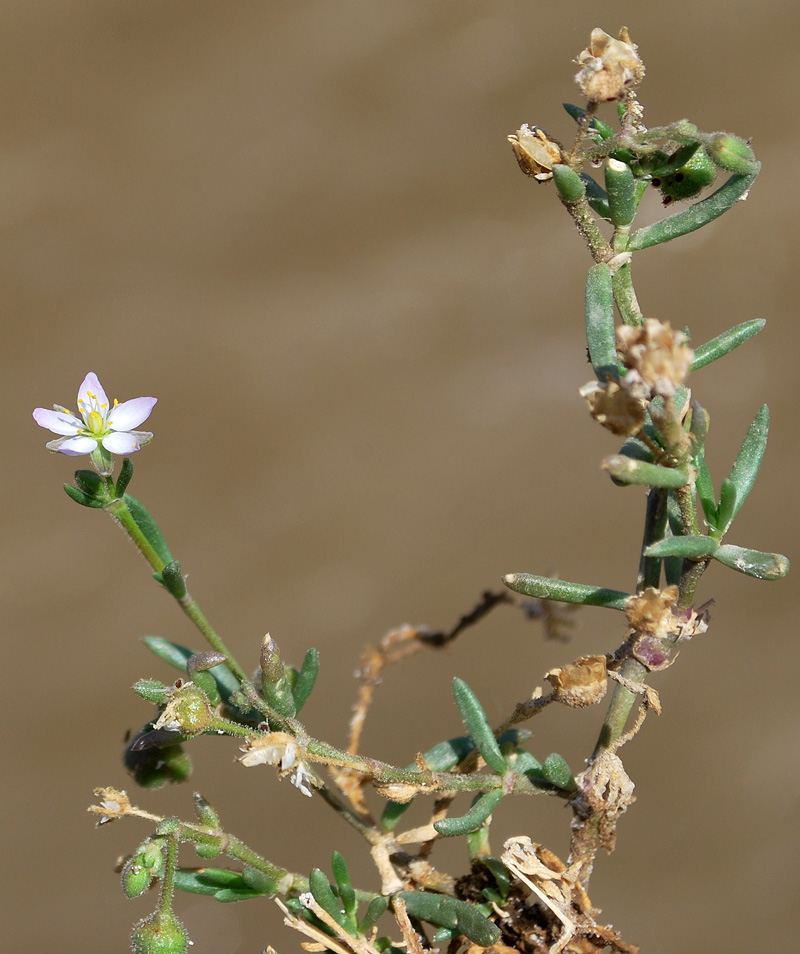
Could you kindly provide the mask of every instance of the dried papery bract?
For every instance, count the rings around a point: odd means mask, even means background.
[[[530,127],[524,123],[515,134],[509,135],[508,139],[520,167],[525,174],[532,177],[538,182],[545,182],[553,179],[553,166],[562,162],[562,149],[556,141],[549,138],[545,132],[537,126]]]
[[[663,322],[649,317],[640,328],[625,325],[618,328],[616,334],[619,357],[625,367],[636,372],[649,389],[650,396],[673,397],[677,387],[686,381],[694,355],[685,332],[672,329],[669,322]]]
[[[570,664],[550,670],[545,676],[552,686],[556,701],[572,707],[584,707],[596,703],[605,695],[607,687],[607,661],[605,656],[596,655],[580,657]]]
[[[634,89],[643,79],[645,71],[644,65],[637,52],[637,47],[631,40],[626,27],[622,27],[617,40],[598,27],[592,31],[589,47],[580,53],[577,60],[582,68],[576,76],[576,81],[585,97],[591,102],[608,102],[622,99],[628,91]]]
[[[603,385],[596,381],[589,382],[579,389],[579,393],[587,402],[592,417],[613,434],[620,436],[632,436],[639,433],[645,421],[645,399],[643,395],[644,387],[639,386],[639,381],[626,377],[621,385],[612,380]]]

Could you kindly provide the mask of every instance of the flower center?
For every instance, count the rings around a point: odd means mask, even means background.
[[[86,430],[94,437],[98,438],[106,434],[111,428],[112,422],[107,419],[109,408],[107,403],[100,403],[98,397],[92,391],[86,391],[89,401],[78,400],[79,410],[86,426]],[[114,399],[113,406],[117,405],[118,401]]]

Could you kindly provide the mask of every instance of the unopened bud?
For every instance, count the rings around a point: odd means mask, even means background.
[[[746,141],[738,137],[722,133],[718,133],[706,145],[708,154],[715,164],[726,171],[741,175],[752,175],[758,172],[760,165],[756,159],[753,151]]]

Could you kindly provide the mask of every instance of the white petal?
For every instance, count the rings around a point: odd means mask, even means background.
[[[108,405],[108,400],[107,395],[94,372],[90,372],[86,376],[80,387],[78,394],[78,407],[79,412],[85,404],[93,403],[92,399],[89,395],[90,391],[100,406]]]
[[[108,415],[107,425],[117,431],[129,431],[141,424],[148,418],[158,398],[151,397],[139,397],[122,403],[111,409]]]
[[[112,454],[129,454],[139,450],[140,446],[138,438],[134,435],[128,432],[112,432],[101,439],[102,446]]]
[[[95,439],[84,436],[79,436],[68,438],[56,448],[61,452],[71,456],[88,454],[95,450],[97,443]]]
[[[84,427],[83,422],[67,411],[63,411],[38,408],[33,411],[33,416],[38,424],[54,433],[64,435],[76,435]]]

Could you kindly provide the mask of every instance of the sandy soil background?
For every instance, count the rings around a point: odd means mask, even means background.
[[[638,256],[637,287],[645,312],[690,327],[698,342],[750,317],[767,317],[767,330],[728,361],[700,373],[694,385],[712,417],[710,468],[719,482],[759,404],[770,402],[774,428],[761,479],[731,541],[797,556],[797,426],[798,4],[790,2],[623,3],[445,2],[10,2],[0,2],[0,218],[4,332],[0,384],[7,425],[3,455],[4,607],[3,944],[7,951],[126,951],[130,924],[147,913],[152,899],[125,901],[112,865],[149,832],[132,821],[95,831],[85,810],[95,785],[128,785],[120,760],[123,735],[148,720],[151,710],[127,689],[140,676],[171,676],[138,642],[146,632],[194,643],[189,627],[106,517],[73,506],[59,488],[74,468],[66,457],[47,455],[30,409],[74,401],[78,384],[90,369],[118,399],[157,394],[153,445],[137,456],[133,490],[157,515],[202,607],[249,666],[267,629],[294,661],[312,644],[323,654],[320,688],[305,713],[311,731],[343,742],[361,647],[403,621],[448,627],[507,571],[558,572],[566,578],[629,590],[634,582],[643,498],[612,486],[597,465],[616,443],[591,422],[576,389],[588,379],[582,336],[583,279],[589,259],[552,193],[520,175],[504,137],[526,121],[569,137],[562,101],[576,99],[573,61],[594,26],[629,26],[649,69],[641,94],[650,125],[681,118],[750,136],[765,168],[747,203],[696,236]],[[666,709],[625,752],[639,800],[621,824],[617,852],[598,863],[591,896],[607,918],[646,953],[791,950],[798,893],[798,618],[793,582],[762,584],[716,567],[704,579],[700,595],[716,600],[711,631],[655,682]],[[453,673],[471,682],[494,719],[531,691],[550,667],[618,644],[619,618],[586,610],[570,646],[545,641],[539,628],[502,610],[442,655],[416,658],[389,672],[364,741],[367,752],[401,762],[461,728],[449,689]],[[357,837],[268,771],[242,770],[233,743],[200,740],[192,783],[135,797],[154,811],[190,816],[192,786],[202,791],[234,831],[280,863],[306,872],[340,848],[364,885],[372,875]],[[228,906],[184,896],[178,904],[199,954],[298,950],[270,901]],[[559,803],[537,799],[500,807],[496,839],[524,832],[565,854],[569,820]],[[535,725],[534,752],[560,751],[577,767],[590,750],[602,713],[549,712]],[[459,849],[447,847],[445,864],[464,865]]]

